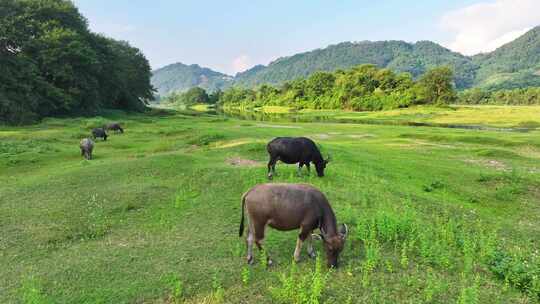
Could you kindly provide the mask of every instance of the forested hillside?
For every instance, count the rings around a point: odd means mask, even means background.
[[[474,87],[481,87],[490,90],[520,88],[534,86],[540,86],[540,27],[537,27],[511,43],[505,45],[491,53],[468,57],[447,49],[433,42],[427,41],[421,41],[413,44],[402,41],[356,42],[346,42],[276,60],[267,66],[259,65],[236,75],[233,82],[237,86],[251,88],[264,84],[270,84],[275,85],[299,78],[305,78],[318,71],[332,71],[349,68],[362,64],[374,64],[380,68],[388,68],[398,73],[403,72],[409,72],[415,79],[431,68],[446,65],[454,69],[454,81],[457,89],[461,90]],[[160,79],[160,83],[154,82],[160,91],[187,90],[190,82],[182,81],[180,85],[175,85],[175,79],[194,78],[179,68],[175,71],[168,68],[169,73],[164,73],[158,69],[154,75]],[[217,83],[211,90],[220,89],[230,86],[232,82],[228,81],[221,85]],[[191,86],[205,86],[192,80]],[[167,83],[163,87],[161,83]],[[209,70],[213,73],[222,74]]]
[[[540,26],[533,29],[509,44],[503,46],[491,53],[476,56],[472,58],[478,68],[476,83],[480,86],[495,89],[510,89],[527,87],[532,86],[540,86]]]
[[[389,69],[381,69],[374,65],[366,64],[349,69],[332,72],[317,72],[306,78],[299,78],[293,81],[287,82],[278,87],[264,84],[255,90],[248,88],[232,87],[219,94],[216,99],[218,104],[225,106],[248,108],[270,105],[279,106],[285,106],[297,109],[338,109],[358,111],[376,111],[407,107],[416,104],[429,104],[444,105],[456,101],[456,93],[453,86],[453,71],[447,67],[440,67],[429,70],[416,82],[409,73],[395,73]],[[178,102],[182,101],[179,95]]]
[[[191,88],[196,87],[200,87],[208,91],[215,91],[227,87],[232,83],[233,77],[214,71],[210,69],[201,67],[195,64],[191,65],[187,65],[180,63],[172,64],[154,71],[151,80],[154,87],[156,87],[160,96],[164,96],[175,91],[179,92],[186,91]]]
[[[248,70],[235,76],[235,84],[251,87],[264,83],[277,84],[300,77],[306,77],[317,71],[333,71],[337,69],[343,69],[362,64],[374,64],[382,68],[388,67],[396,72],[410,72],[415,78],[430,68],[443,65],[448,65],[454,67],[456,78],[456,85],[460,88],[467,87],[472,84],[474,66],[469,58],[444,48],[432,42],[424,41],[411,44],[401,41],[389,41],[373,42],[366,41],[357,43],[347,42],[330,46],[324,49],[320,49],[276,60],[263,68],[257,66],[255,71]]]
[[[153,96],[153,90],[150,83],[151,71],[148,61],[139,49],[132,47],[126,42],[114,40],[91,32],[85,19],[71,1],[57,0],[1,0],[0,5],[0,121],[15,124],[31,122],[46,116],[72,114],[91,114],[103,108],[113,108],[129,110],[141,110],[145,108],[145,102]]]

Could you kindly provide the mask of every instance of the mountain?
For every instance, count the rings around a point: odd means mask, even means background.
[[[461,89],[480,87],[492,89],[540,86],[540,26],[531,30],[522,36],[490,53],[482,54],[471,57],[455,52],[429,41],[409,43],[403,41],[353,42],[346,42],[278,59],[265,66],[258,65],[233,77],[194,65],[190,66],[177,64],[155,71],[152,83],[163,93],[175,90],[185,90],[192,86],[199,86],[213,90],[234,85],[252,87],[265,83],[278,84],[300,77],[306,77],[317,71],[331,71],[348,68],[361,64],[372,64],[399,72],[409,72],[416,78],[430,68],[443,65],[450,65],[454,68],[456,88]]]
[[[477,55],[472,58],[474,63],[479,67],[476,74],[476,85],[481,87],[502,88],[510,89],[528,86],[540,86],[540,26],[537,26],[522,36],[490,53]]]
[[[246,86],[254,86],[264,83],[276,84],[300,77],[305,77],[316,71],[333,71],[337,69],[344,69],[361,64],[375,64],[380,67],[386,67],[401,72],[409,72],[415,77],[422,74],[431,67],[443,65],[452,65],[455,69],[457,86],[463,88],[471,85],[474,77],[471,72],[475,67],[470,58],[451,51],[433,42],[423,41],[412,44],[401,41],[382,41],[376,42],[365,41],[361,42],[346,42],[324,48],[279,59],[266,66],[257,66],[242,73],[237,74],[235,78],[235,84]]]
[[[197,64],[187,65],[180,63],[176,63],[164,67],[152,72],[151,84],[157,89],[160,96],[164,96],[174,91],[185,91],[196,86],[212,91],[229,86],[233,82],[233,77],[219,72],[214,71],[208,68],[201,67]]]

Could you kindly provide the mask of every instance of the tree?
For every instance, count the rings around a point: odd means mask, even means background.
[[[456,102],[457,96],[453,82],[453,72],[451,68],[446,66],[434,68],[428,71],[423,75],[418,83],[419,94],[426,104],[445,105]]]
[[[127,42],[120,42],[91,33],[86,20],[70,0],[1,0],[0,5],[0,120],[12,124],[27,123],[45,116],[65,114],[92,114],[103,108],[116,108],[130,110],[145,110],[145,102],[153,97],[153,89],[150,83],[151,70],[147,60],[139,50],[130,46]]]
[[[182,95],[184,95],[183,99],[186,105],[190,105],[200,103],[209,103],[209,97],[204,89],[203,89],[199,87],[195,87],[190,89]]]

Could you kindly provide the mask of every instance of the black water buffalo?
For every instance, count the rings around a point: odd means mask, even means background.
[[[94,128],[92,131],[92,135],[95,141],[96,138],[103,138],[104,141],[106,141],[108,136],[104,129],[102,128]]]
[[[106,130],[119,131],[120,133],[124,133],[124,131],[120,124],[116,122],[112,123],[110,123],[104,126],[105,131]]]
[[[325,168],[330,159],[324,159],[316,145],[311,139],[303,137],[294,138],[290,137],[279,137],[274,139],[267,144],[267,150],[270,156],[270,159],[268,165],[268,178],[272,179],[277,161],[279,160],[287,164],[292,164],[299,163],[299,174],[303,165],[306,165],[308,172],[310,172],[310,162],[314,163],[319,177],[323,177]]]
[[[90,139],[89,138],[85,138],[80,141],[80,145],[81,155],[83,156],[88,160],[92,159],[92,154],[94,146],[94,142]]]
[[[326,197],[318,189],[306,184],[261,184],[254,187],[242,196],[242,214],[239,231],[241,237],[244,230],[244,211],[248,218],[247,243],[247,260],[249,264],[253,263],[253,242],[261,251],[265,233],[266,225],[281,231],[287,231],[301,228],[294,253],[294,260],[299,261],[303,242],[308,240],[308,255],[313,258],[315,254],[312,245],[312,232],[316,229],[320,230],[327,259],[327,266],[332,267],[338,267],[338,257],[344,246],[348,230],[343,223],[338,229],[335,215]],[[268,257],[268,264],[273,263]]]

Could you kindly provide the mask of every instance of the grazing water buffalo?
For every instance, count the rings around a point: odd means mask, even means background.
[[[85,138],[80,141],[80,145],[81,155],[85,157],[88,160],[92,159],[92,153],[94,145],[94,143],[91,139],[87,138]]]
[[[102,128],[95,128],[92,130],[92,134],[95,141],[96,138],[103,138],[104,141],[106,141],[108,136],[104,129]]]
[[[113,122],[115,123],[110,123],[105,126],[104,127],[105,130],[119,131],[120,133],[124,133],[124,131],[122,127],[121,127],[119,123]]]
[[[314,163],[319,177],[323,177],[325,168],[330,159],[324,159],[316,145],[311,139],[303,137],[294,138],[290,137],[277,137],[267,144],[267,150],[270,156],[270,159],[268,165],[268,178],[271,180],[275,171],[275,163],[279,160],[287,164],[292,164],[299,163],[299,167],[298,170],[300,175],[303,164],[306,165],[309,174],[310,171],[310,162]]]
[[[347,226],[343,224],[338,228],[335,215],[326,197],[318,189],[306,184],[261,184],[254,187],[242,196],[242,215],[240,224],[239,235],[242,236],[244,229],[244,211],[248,218],[247,243],[247,260],[248,264],[253,264],[253,242],[261,251],[264,238],[266,225],[281,231],[287,231],[301,228],[294,253],[294,260],[299,261],[303,242],[308,240],[308,255],[313,258],[315,254],[312,245],[312,231],[318,228],[321,232],[320,236],[323,242],[326,254],[328,267],[338,267],[338,257],[343,248],[348,231]],[[268,265],[272,263],[268,257]]]

